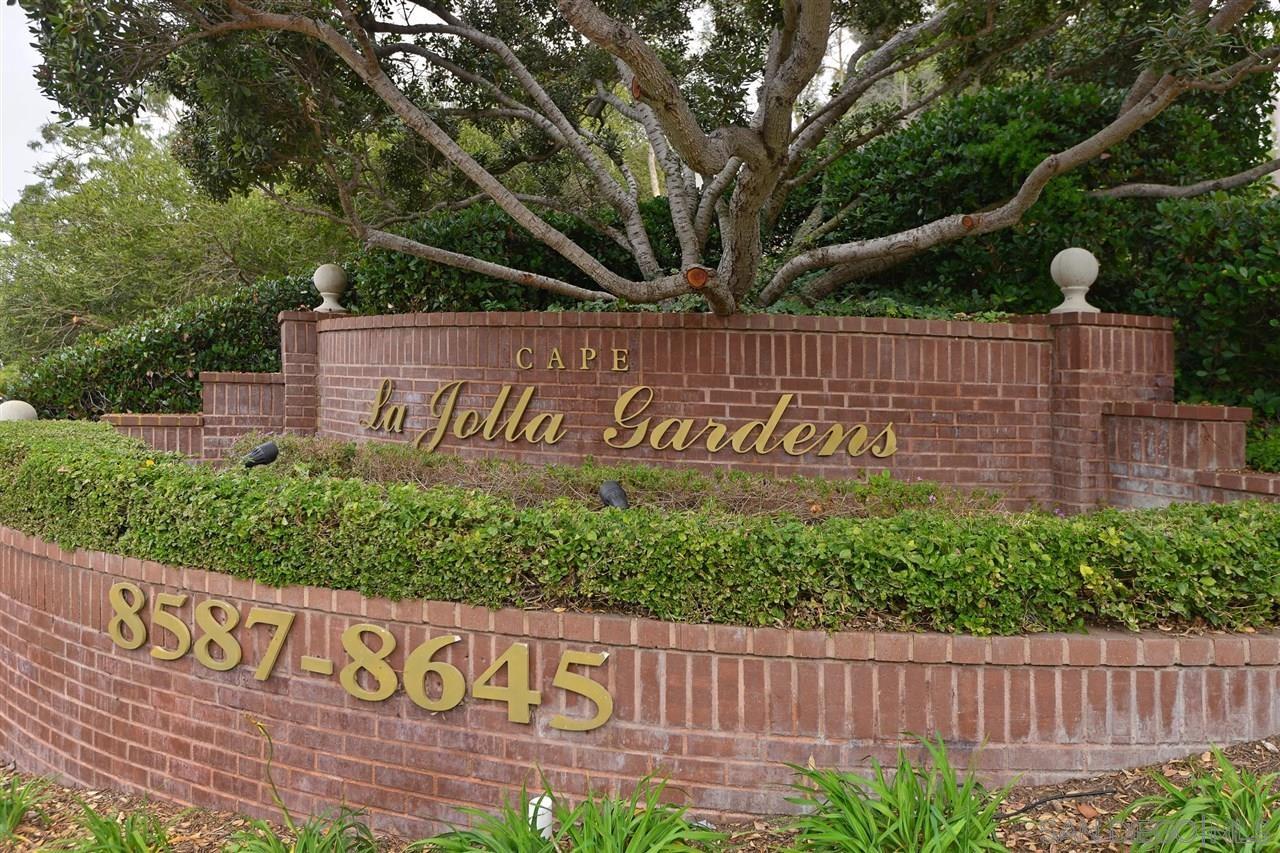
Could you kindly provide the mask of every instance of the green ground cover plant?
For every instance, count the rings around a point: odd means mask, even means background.
[[[1137,813],[1146,819],[1131,849],[1132,853],[1257,853],[1280,850],[1280,773],[1260,775],[1237,768],[1216,748],[1211,763],[1197,768],[1188,782],[1180,786],[1158,774],[1151,775],[1161,789],[1160,793],[1139,799],[1116,817],[1117,824],[1127,820]]]
[[[0,787],[0,842],[10,837],[28,814],[34,814],[37,819],[44,819],[40,806],[46,796],[47,782],[38,778],[23,782],[14,776],[8,780],[6,784]]]
[[[553,853],[564,850],[586,853],[695,853],[700,850],[719,849],[726,835],[693,823],[686,818],[687,807],[661,801],[666,784],[651,777],[641,780],[629,795],[618,799],[593,793],[573,808],[546,785],[544,794],[532,800],[524,789],[518,799],[506,802],[496,815],[474,810],[468,812],[475,822],[471,828],[462,828],[410,845],[410,853],[465,853],[482,850],[486,853]],[[551,825],[546,836],[536,827],[530,803],[537,803],[536,810],[550,809]]]
[[[492,606],[552,606],[641,614],[674,621],[836,628],[865,624],[867,618],[907,627],[991,634],[1082,629],[1087,623],[1139,627],[1183,623],[1226,629],[1280,624],[1280,506],[1248,502],[1218,505],[1187,504],[1149,511],[1104,510],[1066,519],[1040,512],[957,515],[935,510],[911,510],[879,518],[754,517],[710,508],[682,511],[639,508],[585,512],[580,503],[563,498],[528,507],[474,490],[237,470],[219,471],[151,450],[101,424],[29,422],[0,424],[0,523],[62,544],[224,572],[274,585],[309,584],[395,598],[429,598]]]
[[[590,510],[600,507],[599,485],[609,479],[624,483],[631,506],[671,511],[714,510],[747,516],[788,516],[815,521],[832,517],[889,516],[908,509],[941,508],[956,516],[994,511],[1000,498],[992,492],[951,490],[931,482],[898,480],[885,473],[862,480],[835,480],[798,476],[781,478],[737,471],[705,471],[636,465],[600,464],[589,459],[578,465],[538,465],[494,458],[469,459],[447,454],[424,453],[408,443],[356,442],[288,435],[268,437],[278,445],[282,461],[262,472],[262,476],[354,478],[384,484],[411,484],[424,488],[455,487],[510,499],[517,507],[532,507],[559,500],[573,501]],[[229,456],[232,465],[269,436],[250,433],[236,442]]]
[[[377,843],[371,830],[361,819],[361,812],[343,808],[331,816],[317,816],[295,825],[291,817],[286,815],[293,832],[283,833],[266,820],[252,820],[248,828],[235,834],[224,849],[226,853],[377,853]]]
[[[1009,789],[989,793],[982,788],[972,770],[960,775],[951,763],[946,746],[940,737],[936,741],[920,738],[925,760],[913,763],[905,750],[899,750],[895,768],[890,772],[873,759],[870,778],[854,773],[796,766],[798,796],[792,800],[804,807],[805,813],[797,821],[798,832],[793,853],[852,853],[856,851],[895,851],[899,853],[976,853],[1008,849],[996,838],[1000,807]]]
[[[88,805],[84,805],[81,821],[85,834],[64,844],[50,849],[59,853],[166,853],[173,848],[168,831],[160,821],[146,812],[138,812],[117,818],[99,813]]]

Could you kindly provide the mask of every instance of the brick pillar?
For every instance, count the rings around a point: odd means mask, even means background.
[[[317,430],[318,398],[317,374],[318,354],[317,321],[320,315],[307,311],[285,311],[278,315],[281,331],[281,371],[284,378],[284,432],[289,433],[311,435]]]
[[[1165,402],[1173,399],[1173,348],[1172,321],[1165,318],[1108,314],[1072,314],[1048,315],[1053,337],[1050,408],[1052,485],[1055,505],[1071,513],[1089,509],[1107,503],[1109,474],[1103,412],[1105,404],[1113,402]]]

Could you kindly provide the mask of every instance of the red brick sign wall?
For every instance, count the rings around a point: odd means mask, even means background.
[[[858,318],[740,317],[726,320],[703,315],[511,314],[495,313],[324,319],[319,325],[319,434],[353,438],[431,442],[446,407],[437,392],[449,383],[462,383],[451,420],[454,425],[467,409],[487,416],[505,385],[510,391],[508,413],[522,389],[536,388],[528,413],[563,413],[564,437],[554,444],[476,435],[462,439],[447,430],[436,449],[466,455],[490,454],[543,461],[576,462],[589,455],[595,459],[848,477],[867,471],[891,470],[894,476],[1000,490],[1016,505],[1054,498],[1054,454],[1087,455],[1096,436],[1085,430],[1059,437],[1069,446],[1055,447],[1055,432],[1075,429],[1081,399],[1094,406],[1106,398],[1167,399],[1172,391],[1172,359],[1167,322],[1155,320],[1097,327],[1109,356],[1105,371],[1086,362],[1090,353],[1058,352],[1054,328],[1046,321],[998,324]],[[669,445],[676,426],[654,444],[651,433],[664,418],[693,419],[692,435],[711,419],[732,429],[769,417],[784,396],[789,401],[771,441],[740,452],[729,446],[714,452],[701,440],[682,451]],[[790,428],[812,423],[819,435],[835,424],[851,429],[862,423],[873,437],[890,425],[896,444],[893,455],[878,456],[876,447],[853,457],[846,446],[822,456],[820,446],[794,455],[778,442]],[[390,404],[405,407],[402,431],[369,429],[370,411],[382,379],[391,380]],[[621,394],[640,385],[646,389],[633,402],[652,401],[632,418],[615,411]],[[649,433],[635,447],[623,448],[647,417]],[[1073,390],[1083,380],[1090,383],[1087,396]]]
[[[785,762],[865,769],[871,756],[888,761],[909,732],[942,734],[963,760],[985,741],[975,760],[992,779],[1055,780],[1166,759],[1207,747],[1273,734],[1280,719],[1280,638],[1273,634],[1192,638],[1104,634],[985,638],[929,634],[825,633],[674,624],[614,616],[484,609],[436,602],[396,602],[310,588],[274,589],[216,574],[84,551],[72,552],[0,527],[0,759],[91,787],[113,785],[198,805],[271,814],[261,722],[275,740],[274,778],[290,808],[321,811],[343,802],[367,808],[377,826],[411,836],[439,831],[467,806],[491,808],[543,774],[561,792],[627,788],[650,770],[666,774],[698,812],[720,819],[786,812],[791,776]],[[397,645],[385,661],[395,688],[382,702],[355,698],[341,679],[353,659],[340,637],[362,622],[388,633]],[[456,668],[468,687],[466,697],[452,710],[431,713],[406,693],[408,658],[430,638],[459,636],[431,659]],[[541,692],[527,723],[511,722],[508,703],[470,695],[483,673],[516,644],[528,646],[529,689]],[[613,712],[603,726],[584,732],[556,728],[557,718],[588,719],[598,710],[557,677],[570,651],[609,654],[603,665],[571,668],[609,692]],[[234,641],[240,664],[220,672],[195,659],[202,650]],[[112,642],[111,629],[128,639],[134,610],[146,640],[130,651]],[[146,601],[113,603],[109,592],[120,583],[135,584]],[[194,650],[173,661],[154,656],[178,647],[183,624],[191,631]],[[293,615],[276,659],[270,657],[282,613]],[[199,623],[199,611],[214,612],[221,625],[234,610],[235,629]],[[375,691],[380,681],[366,672],[354,675],[357,689]],[[332,675],[310,671],[327,660]],[[441,687],[429,676],[427,700]]]
[[[178,448],[205,459],[222,460],[238,437],[250,432],[307,434],[418,445],[420,451],[499,456],[541,463],[597,460],[847,478],[874,472],[1000,492],[1011,509],[1034,505],[1077,511],[1104,505],[1151,506],[1177,500],[1280,499],[1280,484],[1237,474],[1244,467],[1246,409],[1174,406],[1172,322],[1162,318],[1103,314],[1055,315],[994,324],[865,318],[576,313],[452,313],[351,317],[282,312],[281,373],[203,373],[203,419],[196,427],[164,415],[108,415],[108,419],[162,449]]]

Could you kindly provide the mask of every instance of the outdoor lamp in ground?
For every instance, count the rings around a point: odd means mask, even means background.
[[[627,495],[621,485],[616,481],[605,481],[601,486],[599,490],[599,495],[604,505],[608,507],[625,508],[629,508],[629,501]]]
[[[347,276],[342,267],[336,264],[329,263],[319,266],[313,275],[313,283],[323,299],[322,303],[313,310],[322,313],[348,313],[346,309],[340,304],[339,299],[346,289],[347,285]]]
[[[244,466],[246,469],[262,465],[268,465],[274,462],[278,457],[279,453],[277,445],[273,442],[267,442],[252,449],[244,458]]]
[[[1064,302],[1051,310],[1051,313],[1099,313],[1099,309],[1089,304],[1084,297],[1097,278],[1099,270],[1099,263],[1096,257],[1086,249],[1074,247],[1059,252],[1051,262],[1050,273],[1052,278],[1064,295]]]

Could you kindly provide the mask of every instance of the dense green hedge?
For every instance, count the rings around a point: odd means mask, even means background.
[[[1177,320],[1178,399],[1253,406],[1262,414],[1280,417],[1280,254],[1275,237],[1280,231],[1280,195],[1266,196],[1271,184],[1262,180],[1234,194],[1170,200],[1095,198],[1089,190],[1134,181],[1177,183],[1240,171],[1241,164],[1266,160],[1270,147],[1269,125],[1260,116],[1228,115],[1225,101],[1211,109],[1195,98],[1177,104],[1113,151],[1052,182],[1017,227],[941,246],[851,287],[845,295],[858,298],[888,293],[904,301],[952,306],[959,310],[1046,311],[1062,299],[1047,273],[1052,257],[1068,245],[1084,246],[1099,256],[1101,271],[1088,299],[1106,311],[1170,316]],[[826,242],[857,240],[911,228],[958,210],[982,210],[1013,196],[1027,172],[1042,158],[1078,142],[1112,119],[1125,91],[1096,85],[1056,81],[982,90],[941,103],[906,126],[835,162],[793,207],[798,218],[816,201],[830,214],[850,206]]]
[[[200,298],[107,332],[82,339],[14,372],[0,390],[7,396],[28,401],[45,417],[95,417],[105,412],[196,412],[201,406],[199,375],[200,370],[273,371],[280,370],[278,312],[315,305],[316,295],[308,278],[294,277],[237,288],[228,293]]]
[[[483,493],[238,471],[220,473],[148,450],[101,425],[38,422],[0,425],[0,522],[58,543],[219,570],[273,584],[313,584],[394,597],[422,597],[494,605],[559,605],[647,614],[671,620],[834,627],[853,624],[867,615],[887,615],[909,626],[997,633],[1078,628],[1087,623],[1147,626],[1194,620],[1219,628],[1280,623],[1280,505],[1187,505],[1145,512],[1104,511],[1069,519],[1038,513],[958,517],[926,510],[873,519],[832,519],[816,524],[707,511],[667,513],[642,509],[583,512],[579,504],[553,502],[525,509]]]

